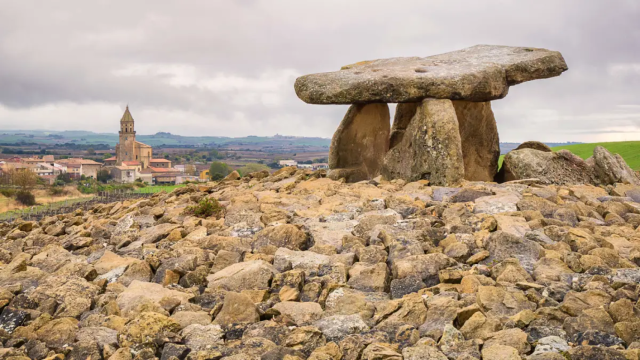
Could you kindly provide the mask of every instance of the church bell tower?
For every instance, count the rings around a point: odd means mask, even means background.
[[[127,105],[126,109],[120,121],[119,142],[117,149],[117,165],[122,165],[122,161],[135,161],[134,147],[135,141],[134,121]]]

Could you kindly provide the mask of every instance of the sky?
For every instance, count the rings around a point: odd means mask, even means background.
[[[85,130],[116,133],[125,105],[130,106],[138,134],[151,134],[161,131],[184,135],[236,136],[281,134],[285,135],[331,137],[346,111],[347,106],[306,104],[296,97],[293,86],[296,77],[306,74],[338,70],[343,65],[365,60],[403,56],[428,56],[480,44],[538,47],[561,51],[570,69],[559,77],[524,83],[511,88],[507,97],[492,103],[502,142],[535,140],[551,142],[640,140],[640,0],[512,0],[420,1],[336,0],[139,0],[135,1],[113,0],[0,0],[0,130]]]

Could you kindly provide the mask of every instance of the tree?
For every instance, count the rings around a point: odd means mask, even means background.
[[[238,172],[241,176],[245,176],[247,174],[264,170],[269,170],[269,167],[261,164],[255,163],[247,163],[242,167],[237,169]]]
[[[38,183],[38,176],[33,172],[27,169],[12,169],[11,172],[12,172],[11,176],[13,184],[20,187],[22,191],[27,191]]]
[[[231,170],[227,164],[222,162],[213,162],[210,166],[210,176],[211,180],[220,180],[227,176],[231,171]]]
[[[95,149],[91,147],[86,150],[86,151],[88,155],[95,155],[96,153],[95,154]]]
[[[103,155],[103,159],[106,159],[112,157],[112,154],[108,153],[106,153]]]
[[[56,177],[56,181],[61,181],[68,184],[69,183],[70,183],[73,181],[70,174],[68,173],[61,173]]]
[[[102,169],[97,172],[97,180],[103,183],[106,183],[113,178],[110,172],[106,169]]]
[[[194,165],[190,164],[189,164],[185,166],[185,174],[188,175],[196,175],[196,167]]]

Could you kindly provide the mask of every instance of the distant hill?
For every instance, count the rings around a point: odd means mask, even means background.
[[[246,145],[283,146],[281,145],[302,146],[329,147],[331,140],[326,138],[286,136],[278,135],[267,137],[251,136],[234,138],[230,137],[196,136],[186,136],[176,135],[166,132],[160,132],[153,135],[136,135],[137,140],[152,146],[213,146]],[[88,131],[41,131],[37,130],[5,131],[0,130],[0,144],[9,145],[18,145],[28,143],[35,143],[45,145],[51,145],[69,143],[88,145],[97,144],[106,144],[114,147],[118,142],[118,133],[96,133]]]

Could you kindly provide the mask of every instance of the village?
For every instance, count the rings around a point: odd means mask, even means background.
[[[163,157],[153,158],[153,147],[136,140],[135,122],[127,105],[120,122],[119,141],[115,149],[115,156],[107,157],[101,162],[82,157],[58,157],[51,155],[38,155],[24,156],[12,155],[0,159],[0,182],[4,185],[13,185],[9,174],[13,171],[31,171],[39,178],[41,183],[47,185],[54,185],[59,176],[63,174],[72,180],[93,179],[119,184],[130,184],[137,181],[148,185],[178,185],[190,182],[205,182],[211,179],[211,163],[206,162],[196,162],[189,164],[172,164],[171,160]],[[323,162],[299,161],[289,159],[277,161],[273,163],[272,169],[290,166],[311,170],[328,169],[328,164]]]

